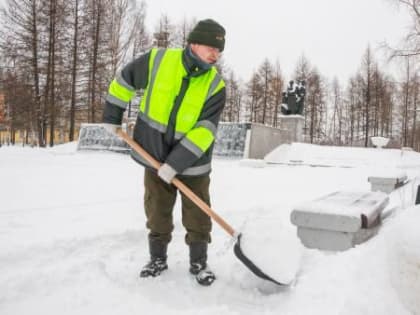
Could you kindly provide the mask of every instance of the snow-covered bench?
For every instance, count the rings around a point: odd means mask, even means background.
[[[402,186],[406,183],[407,179],[407,177],[405,173],[396,173],[394,174],[369,176],[368,179],[371,185],[371,190],[374,191],[381,191],[386,193],[390,193],[394,190]]]
[[[312,201],[301,204],[295,207],[291,214],[291,222],[298,227],[297,232],[300,239],[305,246],[309,248],[315,248],[325,250],[345,250],[363,242],[375,235],[379,227],[381,214],[389,200],[388,196],[382,192],[351,192],[337,191]]]

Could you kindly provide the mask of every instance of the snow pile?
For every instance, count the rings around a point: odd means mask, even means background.
[[[78,143],[77,141],[73,141],[65,144],[58,145],[48,149],[48,151],[53,153],[60,154],[67,154],[76,153],[78,145]]]
[[[138,279],[140,267],[148,261],[147,234],[143,204],[143,170],[127,155],[105,152],[76,152],[74,143],[49,149],[36,149],[2,146],[0,150],[0,311],[1,315],[40,314],[46,315],[61,314],[101,315],[155,313],[172,315],[197,314],[249,315],[260,314],[367,314],[419,314],[419,303],[416,299],[419,291],[419,208],[397,211],[389,217],[377,236],[365,243],[345,252],[334,253],[302,248],[290,219],[290,213],[296,204],[321,197],[334,191],[370,191],[367,175],[373,170],[368,165],[355,163],[355,168],[314,167],[279,164],[260,168],[235,160],[214,159],[211,181],[212,208],[229,223],[243,233],[243,249],[246,255],[273,277],[297,275],[296,281],[288,288],[282,289],[255,276],[234,256],[230,237],[214,223],[208,262],[218,279],[210,288],[200,287],[188,272],[188,249],[185,244],[179,199],[174,210],[174,231],[168,254],[169,269],[157,279]],[[417,187],[413,181],[390,194],[390,203],[397,208],[412,205]],[[412,152],[417,159],[400,159],[410,178],[420,173],[418,154]],[[325,162],[336,160],[337,149],[324,147],[322,156]],[[304,157],[320,156],[316,147],[308,146]],[[376,151],[367,150],[363,155],[369,160],[377,159]],[[379,159],[383,164],[389,157],[389,150],[382,150]],[[349,158],[361,159],[346,148]]]
[[[392,225],[386,232],[387,248],[387,259],[389,266],[390,279],[392,284],[401,300],[407,308],[414,314],[420,314],[420,301],[419,297],[420,289],[420,231],[419,227],[420,217],[420,206],[415,206],[408,209],[396,217]]]
[[[384,169],[406,167],[420,167],[420,155],[418,152],[393,149],[364,148],[324,146],[302,143],[283,144],[265,156],[266,163],[295,164],[300,164],[320,166],[353,167],[359,167],[363,166],[374,167],[381,167]]]
[[[259,159],[243,159],[239,161],[239,163],[241,166],[255,168],[263,168],[267,165],[266,164],[265,160]]]
[[[257,216],[247,221],[245,226],[242,230],[241,247],[243,254],[247,257],[264,273],[279,283],[288,284],[292,284],[299,269],[302,252],[302,246],[296,235],[296,228],[291,228],[289,224],[286,225],[276,218],[263,218]],[[270,233],[265,233],[265,231],[270,231]]]

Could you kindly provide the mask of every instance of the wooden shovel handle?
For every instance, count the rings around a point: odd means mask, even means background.
[[[230,235],[233,237],[236,236],[235,230],[222,218],[216,213],[200,198],[189,188],[177,178],[172,179],[172,184],[175,186],[186,196],[215,221]],[[151,165],[156,169],[160,168],[161,164],[146,151],[125,132],[118,128],[117,133],[133,150],[134,150],[142,157]]]

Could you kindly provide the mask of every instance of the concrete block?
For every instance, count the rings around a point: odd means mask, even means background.
[[[295,225],[301,227],[315,228],[320,229],[324,229],[334,231],[350,232],[354,232],[360,229],[361,225],[361,221],[360,217],[356,216],[345,216],[338,214],[328,214],[316,213],[305,211],[297,210],[293,210],[291,216],[291,222]]]
[[[101,124],[82,124],[80,130],[77,150],[106,150],[123,153],[130,153],[130,149],[128,145],[121,139],[118,136],[110,134],[103,128]]]
[[[303,124],[304,120],[302,116],[298,115],[291,115],[289,116],[279,116],[278,127],[276,128],[257,123],[241,123],[221,122],[219,125],[213,152],[217,156],[254,159],[262,159],[270,152],[282,144],[303,141]]]
[[[390,193],[394,190],[400,187],[405,183],[407,179],[407,175],[396,175],[394,176],[388,176],[384,177],[378,176],[372,176],[368,177],[368,180],[371,184],[371,191],[381,191],[389,194]]]
[[[214,155],[226,157],[242,158],[245,157],[246,149],[246,138],[247,134],[251,128],[251,123],[241,123],[221,122],[218,127],[217,135],[215,141],[214,149],[213,151]]]
[[[392,185],[386,184],[371,184],[371,191],[380,191],[388,194],[392,192],[392,191],[396,189],[396,187],[393,183]]]
[[[308,248],[325,250],[338,251],[342,251],[347,250],[355,246],[364,242],[372,237],[377,234],[378,228],[379,230],[379,225],[368,229],[360,229],[355,232],[345,232],[333,231],[318,229],[307,228],[303,227],[298,227],[297,233],[303,245]]]
[[[278,120],[278,125],[280,129],[284,132],[283,139],[283,143],[302,142],[304,141],[303,132],[304,124],[304,120],[303,116],[299,115],[279,115]]]
[[[298,236],[306,247],[327,250],[345,250],[353,247],[365,241],[377,233],[381,221],[380,216],[383,210],[389,201],[389,197],[383,192],[348,192],[338,191],[309,202],[296,206],[291,215],[291,222],[298,227]]]
[[[247,158],[254,159],[262,159],[270,152],[280,145],[288,141],[284,131],[280,129],[259,124],[252,124],[250,135],[249,150]]]
[[[364,227],[369,227],[377,218],[388,203],[389,199],[387,195],[381,192],[348,192],[338,191],[312,201],[297,205],[291,214],[291,222],[296,226],[344,232],[355,232]]]

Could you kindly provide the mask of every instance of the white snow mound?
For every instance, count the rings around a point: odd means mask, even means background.
[[[389,274],[390,274],[391,282],[401,301],[413,314],[420,314],[420,301],[419,297],[420,287],[420,231],[419,227],[420,217],[420,206],[415,206],[404,211],[400,216],[396,217],[392,225],[385,235],[387,240],[388,247],[387,247]]]
[[[254,218],[248,221],[242,231],[241,244],[241,248],[244,255],[248,258],[264,273],[271,278],[282,284],[291,284],[294,280],[299,269],[303,247],[296,235],[296,229],[283,225],[280,221],[273,218]]]

